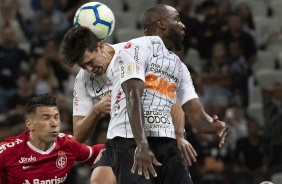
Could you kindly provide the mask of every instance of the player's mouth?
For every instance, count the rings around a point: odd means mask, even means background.
[[[57,131],[53,131],[50,133],[54,136],[58,136],[59,132]]]

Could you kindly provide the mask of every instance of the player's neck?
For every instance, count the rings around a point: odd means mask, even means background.
[[[47,151],[54,143],[48,143],[44,141],[43,141],[40,139],[36,138],[32,135],[30,134],[29,138],[29,142],[36,148],[43,151]]]

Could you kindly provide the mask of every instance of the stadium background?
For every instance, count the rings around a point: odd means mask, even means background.
[[[186,123],[187,138],[195,148],[198,154],[198,161],[189,168],[195,184],[237,184],[241,183],[256,184],[264,180],[270,180],[277,184],[282,183],[282,46],[282,0],[133,0],[102,0],[101,2],[109,6],[115,14],[116,26],[113,34],[105,42],[112,43],[123,42],[135,37],[144,35],[140,21],[144,10],[154,4],[161,3],[168,4],[176,8],[180,13],[182,22],[186,25],[185,50],[177,53],[192,74],[194,84],[205,109],[210,114],[216,114],[223,120],[229,124],[230,129],[225,145],[219,150],[215,136],[200,134]],[[74,79],[79,68],[65,69],[60,62],[58,52],[60,42],[65,32],[71,27],[74,14],[79,6],[89,1],[81,0],[0,0],[0,101],[0,142],[10,136],[18,134],[25,130],[23,108],[27,99],[33,95],[49,92],[57,95],[62,119],[62,132],[72,133],[72,91]],[[78,163],[73,167],[68,183],[89,183],[90,168]],[[109,117],[105,116],[101,120],[93,136],[88,140],[86,144],[104,143]]]

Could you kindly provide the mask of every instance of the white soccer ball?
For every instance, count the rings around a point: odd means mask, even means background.
[[[115,19],[114,15],[112,11],[109,7],[102,3],[98,2],[90,2],[83,5],[76,11],[73,23],[75,27],[76,26],[84,26],[90,28],[90,29],[100,40],[104,40],[111,35],[114,29],[115,25]]]

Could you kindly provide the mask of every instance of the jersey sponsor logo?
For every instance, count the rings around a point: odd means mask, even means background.
[[[173,82],[169,83],[169,81],[167,79],[160,77],[155,74],[151,73],[148,73],[145,77],[145,82],[144,87],[148,89],[152,90],[157,93],[165,96],[171,99],[174,99],[176,95],[176,91],[177,87],[176,83]]]
[[[127,42],[124,47],[124,49],[128,49],[131,48],[131,44],[132,46],[131,42]]]
[[[74,110],[78,111],[76,110],[78,110],[79,101],[77,97],[75,97],[74,102]]]
[[[119,103],[121,99],[122,93],[122,91],[120,90],[118,90],[118,95],[117,93],[116,100],[114,106],[114,114],[118,114],[119,110],[120,112],[120,107]]]
[[[74,96],[76,96],[76,87],[78,80],[76,77],[74,84],[73,95]]]
[[[25,163],[32,162],[36,161],[36,157],[33,157],[31,154],[31,156],[27,158],[23,157],[21,157],[21,160],[20,158],[19,163]]]
[[[100,93],[104,87],[103,85],[101,88],[100,86],[97,90],[96,88],[96,93]]]
[[[111,93],[111,90],[104,92],[99,96],[97,98],[100,100],[105,96]]]
[[[166,112],[161,111],[157,111],[153,110],[155,111],[144,111],[144,114],[145,122],[151,124],[171,124],[169,120]]]
[[[12,142],[6,143],[2,145],[0,145],[0,154],[4,152],[6,149],[14,147],[14,146],[19,144],[23,142],[23,140],[17,138],[17,139]]]
[[[123,64],[123,60],[121,59],[120,50],[117,56],[117,59],[119,63],[119,64]]]
[[[67,174],[64,175],[66,176],[61,177],[55,176],[54,178],[50,179],[43,180],[39,179],[34,179],[30,180],[30,181],[26,179],[24,183],[22,184],[59,184],[64,183],[67,177]]]
[[[153,63],[151,63],[150,67],[150,71],[154,73],[163,75],[164,77],[169,78],[173,80],[174,80],[174,82],[178,84],[180,80],[179,79],[179,78],[170,73],[169,73],[166,71],[162,70],[162,67],[160,65]]]
[[[159,57],[160,55],[161,54],[157,54],[153,53],[153,57]]]
[[[136,72],[139,73],[140,73],[141,66],[140,65],[137,61],[136,64]]]
[[[29,165],[27,166],[23,165],[22,167],[24,170],[29,168],[30,167],[34,165],[32,164],[33,165]]]
[[[58,157],[56,161],[56,166],[61,169],[62,168],[64,168],[66,166],[67,162],[67,158],[65,154],[65,152],[61,151],[58,152]]]
[[[121,69],[121,78],[125,77],[124,76],[124,72],[125,74],[124,69],[124,67],[122,65],[120,69]]]
[[[162,43],[158,40],[151,40],[151,42],[153,45],[156,44],[160,44]]]
[[[170,125],[156,124],[145,124],[144,127],[145,130],[160,129],[171,129],[171,126]]]
[[[135,49],[134,54],[134,60],[137,62],[139,62],[139,51],[140,47],[137,45],[136,47],[135,45],[134,51]]]

